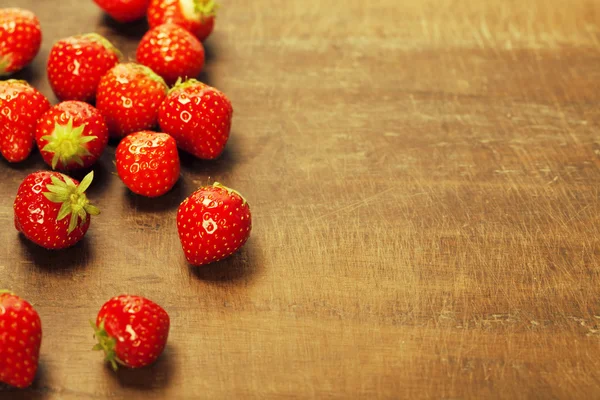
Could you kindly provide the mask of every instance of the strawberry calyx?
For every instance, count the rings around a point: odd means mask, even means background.
[[[70,118],[67,125],[61,125],[56,121],[52,134],[44,136],[41,139],[48,142],[41,150],[53,153],[52,164],[54,170],[60,160],[63,166],[67,166],[74,162],[81,166],[85,165],[82,159],[83,156],[91,156],[91,154],[84,145],[98,138],[97,136],[84,136],[83,134],[85,127],[85,123],[73,129],[73,118]]]
[[[213,187],[215,187],[223,189],[227,191],[230,195],[235,194],[239,196],[242,200],[243,201],[243,205],[247,204],[247,202],[243,195],[239,192],[233,189],[223,185],[218,182],[214,182],[213,185]]]
[[[119,61],[123,59],[123,55],[121,51],[117,48],[107,39],[101,35],[94,33],[87,33],[78,36],[78,37],[87,39],[94,42],[101,44],[107,50],[116,54]]]
[[[216,16],[216,13],[220,5],[214,0],[194,0],[194,6],[196,13],[200,15],[203,20],[212,17]]]
[[[132,63],[134,69],[135,69],[150,79],[160,84],[164,87],[165,91],[165,94],[168,90],[168,86],[162,77],[157,74],[150,68],[144,65],[135,63]]]
[[[15,294],[9,290],[4,289],[0,289],[0,295],[5,294]]]
[[[173,87],[169,90],[168,94],[170,94],[176,90],[184,90],[189,87],[200,85],[204,85],[204,84],[196,79],[191,78],[184,81],[180,76]]]
[[[99,327],[92,321],[89,322],[94,330],[94,336],[98,342],[91,350],[98,351],[103,351],[105,355],[105,361],[110,363],[114,371],[118,371],[118,364],[123,365],[123,362],[117,357],[115,347],[116,349],[116,339],[110,336],[105,329],[105,320],[101,320]]]
[[[0,55],[0,76],[5,76],[10,74],[11,73],[9,70],[12,64],[12,56],[11,54],[8,54],[4,55]]]
[[[89,202],[85,193],[87,189],[93,181],[93,171],[86,175],[78,186],[72,179],[65,175],[60,174],[64,180],[60,180],[56,175],[51,177],[52,184],[48,184],[45,188],[49,191],[42,193],[49,201],[62,204],[57,216],[57,222],[70,215],[68,230],[69,235],[80,223],[85,223],[89,215],[96,215],[100,214],[100,210]]]

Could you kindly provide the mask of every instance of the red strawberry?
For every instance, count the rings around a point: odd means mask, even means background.
[[[94,0],[95,3],[114,19],[122,23],[131,22],[139,19],[145,16],[148,5],[150,0]]]
[[[164,99],[168,91],[168,87],[162,78],[156,74],[148,67],[135,63],[117,64],[102,78],[98,87],[96,105],[105,117],[111,136],[119,138],[123,137],[130,133],[150,129],[157,125],[158,108]]]
[[[140,195],[150,197],[158,197],[170,191],[180,177],[180,162],[175,140],[167,134],[148,131],[143,131],[128,135],[119,144],[116,151],[116,163],[118,175],[127,187],[133,192]]]
[[[38,18],[30,11],[18,8],[2,8],[0,11],[0,76],[7,75],[20,70],[30,63],[36,56],[40,48],[42,37],[41,28]]]
[[[218,261],[231,255],[241,248],[249,238],[252,226],[250,209],[244,198],[236,191],[215,182],[214,186],[202,187],[182,202],[178,209],[177,224],[180,240],[187,260],[191,265],[199,266]]]
[[[92,349],[105,352],[105,360],[111,364],[115,371],[118,367],[117,363],[130,368],[140,368],[154,363],[162,353],[166,345],[169,333],[170,319],[166,311],[154,302],[139,296],[121,295],[111,299],[103,305],[97,316],[96,322],[91,322],[98,344]]]
[[[193,78],[198,76],[203,69],[205,56],[203,45],[194,35],[177,25],[173,24],[163,24],[152,29],[145,34],[138,46],[136,56],[138,62],[149,67],[155,72],[164,78],[166,82],[170,85],[174,83],[180,78]]]
[[[85,190],[89,187],[93,179],[93,172],[89,173],[80,183],[60,173],[47,171],[40,171],[27,176],[20,186],[13,206],[15,214],[15,228],[33,242],[47,249],[63,249],[73,246],[83,238],[90,225],[90,215],[99,215],[99,209],[90,204],[85,194]]]
[[[162,131],[174,137],[179,147],[201,159],[215,159],[222,153],[228,140],[230,132],[233,112],[232,106],[226,95],[214,88],[192,79],[177,85],[170,91],[159,110],[159,124]]]
[[[55,43],[50,52],[47,68],[49,82],[56,96],[61,100],[94,101],[98,84],[104,74],[120,61],[121,54],[106,38],[94,33],[89,34],[79,35],[63,39]]]
[[[148,8],[148,18],[149,26],[152,28],[165,23],[174,23],[184,28],[194,34],[199,40],[203,41],[212,33],[214,26],[216,11],[218,6],[214,0],[152,0]]]
[[[42,329],[40,317],[31,304],[16,295],[5,290],[0,290],[0,382],[19,388],[25,388],[31,385],[35,377],[38,366],[39,355],[42,338]]]
[[[10,80],[5,81],[0,81],[0,153],[10,162],[19,162],[25,160],[31,152],[34,145],[35,133],[38,118],[49,109],[50,105],[49,101],[41,93],[24,81]]]
[[[36,141],[44,161],[54,169],[71,170],[88,168],[96,162],[106,148],[108,141],[108,129],[101,113],[92,106],[86,103],[77,101],[65,101],[49,109],[39,120],[36,130]]]

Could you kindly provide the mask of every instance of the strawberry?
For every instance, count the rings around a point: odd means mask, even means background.
[[[168,87],[162,78],[156,74],[148,67],[134,63],[118,64],[113,68],[101,79],[97,93],[96,106],[104,115],[112,137],[121,138],[132,132],[150,129],[157,125],[158,108],[164,99],[168,91]]]
[[[166,82],[170,85],[174,83],[180,78],[193,78],[198,76],[203,69],[205,56],[203,45],[194,35],[177,25],[173,24],[162,24],[148,31],[141,40],[138,46],[136,56],[138,62],[149,67],[156,73],[164,78]]]
[[[30,63],[36,56],[40,48],[42,37],[41,27],[38,18],[30,11],[18,8],[2,8],[0,11],[0,76],[7,75],[20,70]]]
[[[152,0],[148,8],[148,18],[149,26],[152,28],[165,23],[173,23],[179,25],[193,34],[202,42],[212,33],[214,27],[216,11],[218,6],[214,0]]]
[[[116,151],[116,164],[118,175],[127,187],[134,193],[148,197],[158,197],[170,191],[180,177],[180,162],[175,140],[167,134],[148,131],[142,131],[126,136],[119,144]]]
[[[150,0],[94,0],[94,2],[115,20],[122,23],[131,22],[139,19],[145,16],[148,5]]]
[[[31,152],[34,145],[35,134],[35,130],[39,117],[50,108],[50,104],[44,95],[24,81],[10,80],[5,81],[0,81],[0,153],[10,162],[19,162],[25,160]]]
[[[90,215],[99,215],[99,209],[90,204],[85,194],[85,190],[89,187],[93,179],[93,172],[89,173],[80,183],[67,176],[56,172],[40,171],[27,176],[20,186],[13,206],[15,215],[15,228],[33,242],[47,249],[63,249],[73,246],[83,238],[90,225]]]
[[[101,113],[92,106],[86,103],[77,101],[65,101],[51,108],[40,117],[36,130],[36,141],[44,161],[54,169],[67,170],[72,170],[88,168],[96,162],[106,148],[108,141],[108,129]]]
[[[245,199],[236,191],[215,182],[214,185],[200,188],[189,197],[184,200],[179,207],[177,215],[177,223],[178,231],[183,250],[189,263],[196,266],[200,266],[224,259],[239,250],[245,243],[249,237],[252,225],[250,209]]]
[[[111,299],[104,304],[98,314],[95,323],[91,322],[98,343],[94,346],[93,350],[104,351],[105,355],[105,361],[109,362],[116,372],[119,364],[131,368],[140,368],[154,363],[162,353],[166,345],[169,333],[170,319],[166,311],[154,302],[140,296],[120,295]]]
[[[98,84],[104,74],[120,61],[121,54],[109,41],[100,35],[92,33],[65,38],[55,43],[50,52],[47,68],[48,78],[53,91],[60,100],[76,100],[89,102],[94,100]]]
[[[174,137],[179,147],[201,159],[215,159],[222,153],[228,140],[231,127],[233,108],[226,95],[214,88],[192,79],[176,85],[169,93],[159,109],[159,124],[162,131]]]
[[[0,290],[0,382],[19,388],[25,388],[31,385],[35,377],[37,371],[42,335],[42,327],[40,318],[36,310],[25,300],[6,290]]]

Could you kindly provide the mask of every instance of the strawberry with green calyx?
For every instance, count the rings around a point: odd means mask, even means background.
[[[202,42],[213,32],[218,5],[215,0],[152,0],[148,8],[148,22],[150,27],[153,28],[165,23],[173,23],[179,25],[193,34]]]
[[[55,43],[50,52],[47,67],[48,78],[52,89],[57,97],[61,100],[75,100],[89,102],[94,100],[99,82],[103,75],[119,62],[122,57],[121,52],[107,39],[97,33],[89,33],[65,38]]]
[[[177,228],[183,250],[188,262],[196,267],[221,260],[237,252],[247,241],[251,233],[252,221],[250,209],[244,197],[238,192],[217,182],[210,186],[202,187],[182,202],[178,209],[177,216]]]
[[[175,139],[179,148],[201,159],[215,159],[221,155],[229,138],[232,123],[233,109],[230,101],[226,95],[217,89],[193,79],[184,82],[180,81],[172,88],[159,109],[158,119],[161,130],[170,135]]]
[[[100,214],[99,209],[91,204],[84,193],[93,181],[93,172],[89,173],[80,183],[73,179],[57,172],[41,171],[27,176],[20,186],[13,206],[15,215],[14,221],[16,229],[33,242],[47,249],[63,249],[73,246],[82,239],[90,226],[91,216]]]
[[[112,298],[104,304],[98,314],[95,322],[91,322],[95,337],[98,342],[92,349],[104,352],[106,362],[110,363],[115,372],[120,365],[130,368],[140,368],[154,363],[163,352],[167,342],[170,325],[170,318],[166,311],[157,304],[141,296],[121,295]]]
[[[108,143],[108,129],[103,116],[97,109],[87,103],[76,101],[65,101],[51,108],[39,119],[36,131],[36,141],[45,162],[53,168],[66,171],[89,168],[100,158]]]
[[[35,57],[39,51],[41,45],[42,37],[40,22],[33,12],[19,8],[0,8],[0,76],[9,75],[20,70],[29,64]]]
[[[151,129],[157,124],[158,110],[168,91],[168,87],[163,79],[149,68],[143,65],[134,63],[122,63],[117,65],[102,77],[97,91],[96,106],[105,117],[111,137],[121,138],[130,133]]]
[[[7,290],[0,290],[0,382],[19,388],[25,388],[31,385],[35,377],[38,368],[39,356],[42,338],[42,326],[40,318],[37,312],[30,303]]]

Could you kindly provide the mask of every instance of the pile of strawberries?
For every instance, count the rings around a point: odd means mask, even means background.
[[[216,5],[213,0],[93,0],[118,22],[129,22],[147,16],[151,28],[140,41],[136,55],[137,62],[121,62],[123,56],[106,38],[94,33],[79,35],[59,40],[51,49],[47,65],[47,75],[52,89],[60,102],[54,106],[36,89],[23,80],[0,81],[0,153],[8,162],[17,163],[27,159],[36,145],[51,170],[32,173],[21,183],[14,202],[15,228],[27,238],[45,249],[59,250],[74,246],[87,233],[92,217],[100,214],[100,210],[89,201],[85,193],[94,180],[92,170],[80,182],[68,175],[90,170],[102,155],[111,139],[118,141],[115,160],[118,176],[131,191],[141,196],[158,197],[171,190],[180,177],[179,150],[209,161],[220,156],[229,140],[233,109],[225,93],[196,80],[204,65],[204,49],[202,43],[214,29]],[[184,254],[190,264],[198,266],[218,261],[235,253],[246,243],[251,231],[251,213],[246,200],[236,191],[218,183],[198,189],[182,202],[177,213],[177,227]],[[120,295],[104,304],[92,326],[98,343],[93,349],[104,351],[105,359],[116,369],[118,364],[133,368],[149,365],[159,357],[166,344],[170,323],[168,314],[158,305],[140,296]],[[0,382],[21,388],[30,386],[36,374],[42,337],[42,325],[38,314],[27,301],[4,289],[0,294]],[[8,76],[29,64],[38,53],[42,39],[40,24],[33,12],[16,8],[0,9],[0,75]]]

